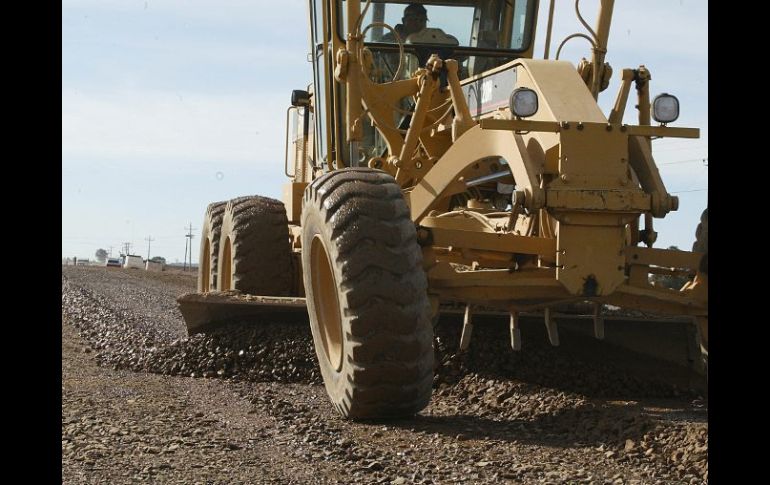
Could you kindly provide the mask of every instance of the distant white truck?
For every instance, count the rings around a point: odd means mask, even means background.
[[[124,268],[129,268],[144,269],[144,262],[141,256],[135,255],[127,255],[124,264]]]

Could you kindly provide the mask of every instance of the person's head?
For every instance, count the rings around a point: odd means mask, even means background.
[[[418,32],[422,30],[426,27],[428,18],[427,17],[427,11],[423,5],[416,3],[411,3],[405,9],[402,21],[406,35]]]

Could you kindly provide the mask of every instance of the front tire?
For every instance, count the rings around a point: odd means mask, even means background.
[[[422,268],[422,255],[407,205],[394,178],[382,171],[360,168],[349,168],[331,172],[315,180],[305,192],[302,216],[302,258],[304,283],[315,348],[327,392],[334,406],[343,417],[355,419],[413,416],[429,403],[432,391],[433,365],[432,333],[426,276]]]

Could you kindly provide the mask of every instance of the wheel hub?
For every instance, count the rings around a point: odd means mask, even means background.
[[[312,283],[313,304],[321,333],[321,339],[323,343],[324,352],[330,364],[336,371],[340,371],[342,367],[343,346],[342,327],[337,287],[328,254],[319,235],[315,235],[311,244],[310,255],[311,266],[310,271]]]

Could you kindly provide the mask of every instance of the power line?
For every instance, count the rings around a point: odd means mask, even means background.
[[[663,151],[675,151],[691,149],[694,150],[699,150],[703,149],[706,145],[698,145],[696,146],[680,146],[668,147],[668,146],[657,148],[657,147],[652,150],[656,152]]]
[[[708,157],[705,157],[701,158],[691,159],[660,163],[660,165],[669,165],[685,163],[701,162],[705,165],[703,166],[708,166],[707,161],[708,161]]]
[[[660,138],[654,138],[653,140],[657,146],[666,146],[687,143],[702,142],[706,139],[683,139],[667,137]]]
[[[159,240],[167,240],[174,239],[174,240],[178,239],[178,236],[161,236],[154,239]]]
[[[698,189],[684,190],[669,192],[673,194],[682,193],[697,192],[706,191],[709,189],[707,188],[702,188]]]

